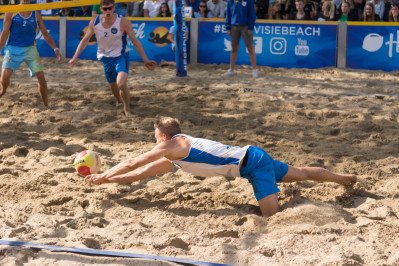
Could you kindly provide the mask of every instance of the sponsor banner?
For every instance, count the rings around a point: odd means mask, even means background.
[[[169,31],[173,24],[173,21],[162,21],[158,20],[150,21],[132,20],[131,23],[136,36],[141,43],[149,60],[153,60],[159,63],[162,59],[166,61],[175,61],[175,55],[172,49],[172,44],[168,37]],[[78,20],[75,19],[71,20],[67,20],[67,57],[72,58],[89,24],[90,20]],[[89,43],[79,57],[81,59],[86,59],[97,60],[97,46],[95,36],[94,34]],[[141,57],[135,50],[130,38],[128,38],[128,48],[130,61],[142,61]]]
[[[381,70],[390,71],[399,69],[399,30],[397,26],[387,26],[386,22],[384,26],[368,25],[350,25],[353,23],[348,23],[347,67],[352,68],[360,69]]]
[[[39,30],[36,36],[36,46],[40,56],[43,57],[55,57],[55,54],[53,50],[46,42],[42,34]],[[59,20],[57,19],[49,19],[43,18],[43,21],[45,26],[56,44],[58,48],[59,46]],[[3,19],[1,19],[0,22],[0,29],[2,32],[3,28]],[[4,50],[3,48],[2,55]]]
[[[87,29],[91,19],[72,19],[74,20],[67,19],[66,34],[66,58],[72,58],[77,48]],[[95,35],[93,35],[90,39],[86,47],[80,55],[78,59],[86,59],[97,60],[97,45]]]
[[[168,37],[170,29],[173,25],[173,21],[163,21],[132,21],[132,25],[136,36],[141,43],[144,49],[149,60],[153,60],[160,63],[162,59],[166,61],[175,61],[175,54],[172,48],[172,44]],[[130,60],[135,61],[142,61],[141,57],[135,50],[129,39],[129,48],[133,50],[130,53]]]
[[[262,23],[258,22],[255,26],[254,31],[254,46],[258,65],[276,67],[299,68],[315,68],[336,66],[337,27],[337,23],[318,24],[318,23],[307,24],[285,23]],[[227,35],[224,22],[200,21],[199,26],[198,63],[224,63],[228,64],[230,60],[231,46],[230,36]],[[243,64],[250,65],[249,55],[245,45],[241,37],[236,64]]]

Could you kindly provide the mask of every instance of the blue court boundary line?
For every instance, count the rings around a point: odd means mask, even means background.
[[[25,247],[50,250],[60,252],[66,252],[82,254],[87,255],[104,256],[119,257],[134,258],[138,258],[158,260],[167,261],[186,264],[193,265],[198,265],[221,266],[232,266],[232,265],[207,262],[184,259],[162,256],[150,255],[130,253],[111,251],[98,250],[90,249],[74,248],[58,246],[38,244],[24,242],[3,240],[0,239],[0,245],[7,245]]]
[[[359,93],[343,92],[330,92],[310,91],[304,91],[292,90],[276,89],[256,88],[244,88],[244,90],[266,91],[279,92],[293,93],[300,94],[314,94],[325,95],[354,96],[359,96],[378,97],[388,97],[399,98],[399,95],[381,94],[363,94]]]

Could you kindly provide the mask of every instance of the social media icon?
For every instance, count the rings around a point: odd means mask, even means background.
[[[308,56],[309,54],[309,46],[303,45],[296,45],[295,48],[295,55],[304,56]]]
[[[286,39],[279,37],[275,37],[270,40],[270,51],[272,54],[281,55],[285,54],[286,52],[287,47],[287,43]]]
[[[254,49],[256,54],[262,54],[263,44],[263,38],[261,37],[255,37],[253,38],[254,42]],[[248,53],[248,49],[246,49],[246,53]]]
[[[230,51],[232,50],[231,41],[225,38],[224,39],[224,43],[225,47],[224,51]]]

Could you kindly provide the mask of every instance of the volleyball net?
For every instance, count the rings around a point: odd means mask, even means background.
[[[0,13],[13,12],[30,11],[45,10],[52,9],[56,9],[72,7],[76,7],[94,5],[98,5],[100,4],[100,0],[77,0],[75,1],[63,1],[47,3],[26,4],[22,5],[4,5],[0,6]],[[115,0],[115,3],[121,3],[139,1],[143,1],[141,0]]]

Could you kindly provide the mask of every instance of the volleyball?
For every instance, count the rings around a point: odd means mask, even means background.
[[[74,166],[77,172],[82,175],[85,176],[98,173],[99,169],[100,171],[101,163],[100,158],[96,152],[90,150],[87,150],[80,152],[75,158],[74,162]]]

